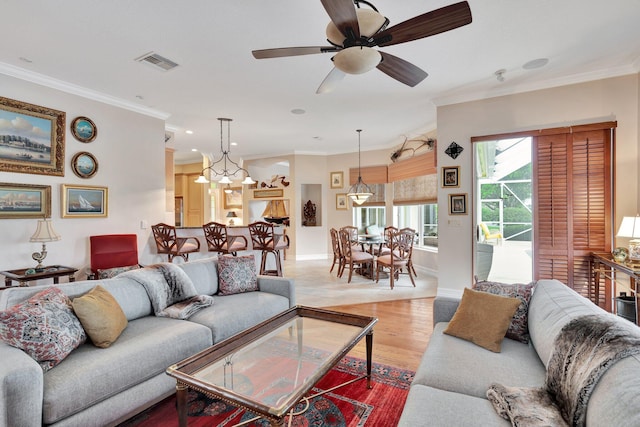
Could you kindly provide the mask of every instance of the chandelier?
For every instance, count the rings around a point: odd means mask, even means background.
[[[350,187],[347,196],[351,198],[356,205],[360,205],[366,201],[373,193],[368,185],[364,183],[361,176],[360,163],[360,134],[362,130],[358,128],[357,133],[358,131],[358,178],[355,184]]]
[[[240,166],[229,157],[230,149],[230,123],[233,119],[225,118],[217,118],[220,122],[220,150],[222,154],[221,158],[202,170],[201,175],[194,181],[197,183],[207,183],[211,182],[205,177],[205,171],[209,170],[214,176],[221,176],[221,180],[217,181],[221,184],[231,184],[232,182],[229,176],[235,176],[238,172],[243,171],[246,175],[245,179],[240,184],[254,184],[255,182],[250,176],[249,172]],[[227,122],[227,146],[225,151],[223,144],[223,123]],[[216,170],[215,166],[221,162],[222,170]],[[236,169],[232,172],[230,172],[229,167],[235,167]],[[233,166],[229,166],[230,163]]]

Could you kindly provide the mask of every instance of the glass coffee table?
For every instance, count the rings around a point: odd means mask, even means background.
[[[245,424],[260,418],[266,418],[274,426],[282,426],[286,418],[317,382],[337,364],[362,338],[366,336],[366,374],[343,385],[367,378],[367,387],[371,389],[371,364],[373,337],[373,327],[378,319],[370,317],[300,306],[296,306],[251,328],[210,347],[168,368],[166,373],[177,380],[176,391],[179,427],[187,427],[187,391],[191,389],[249,411],[258,416],[241,424]]]

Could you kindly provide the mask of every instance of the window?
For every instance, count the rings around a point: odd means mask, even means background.
[[[409,227],[415,230],[418,234],[418,239],[416,243],[416,247],[437,248],[438,244],[437,217],[437,203],[428,203],[430,204],[410,205],[402,205],[394,207],[394,226],[401,228]]]
[[[359,234],[365,234],[367,226],[377,225],[381,231],[386,226],[385,217],[385,208],[374,206],[372,207],[358,207],[353,209],[354,213],[354,225],[358,227],[359,231]]]

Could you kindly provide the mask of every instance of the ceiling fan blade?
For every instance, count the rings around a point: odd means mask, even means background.
[[[382,61],[378,64],[377,68],[381,71],[393,78],[411,87],[415,86],[427,77],[427,73],[418,67],[400,58],[384,52],[380,52],[382,56]]]
[[[333,91],[338,84],[340,82],[344,79],[345,73],[338,69],[334,67],[325,78],[317,89],[316,94],[320,94],[327,93]]]
[[[415,40],[448,31],[471,23],[472,19],[471,12],[467,1],[463,1],[420,15],[386,29],[375,36],[375,43],[379,46],[388,46]]]
[[[343,35],[347,38],[354,40],[358,39],[360,36],[360,31],[355,6],[353,0],[320,0],[331,20]]]
[[[251,51],[255,59],[261,59],[274,58],[281,57],[296,56],[329,52],[335,52],[340,49],[333,46],[310,46],[308,47],[292,47],[256,50]]]

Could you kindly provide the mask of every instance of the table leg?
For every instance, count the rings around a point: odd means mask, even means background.
[[[11,285],[12,281],[12,280],[8,278],[5,278],[5,286],[8,287],[13,286]]]
[[[53,283],[55,284],[59,284],[59,277],[53,277]]]
[[[178,419],[179,427],[187,427],[187,392],[188,388],[185,384],[176,383],[176,397],[177,405]]]
[[[75,277],[74,274],[69,275],[69,279],[68,277],[69,282],[73,282],[75,281]]]
[[[365,336],[366,342],[366,360],[367,368],[366,366],[367,372],[367,388],[372,389],[371,381],[372,359],[373,332],[371,331]]]

